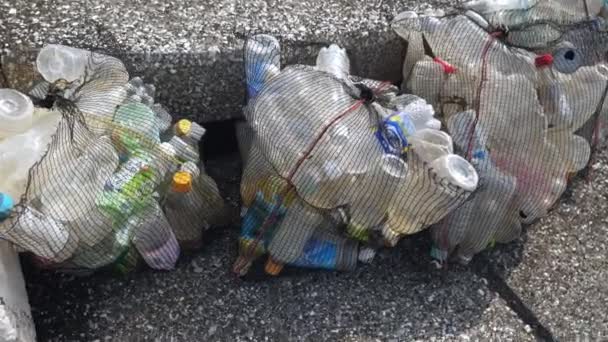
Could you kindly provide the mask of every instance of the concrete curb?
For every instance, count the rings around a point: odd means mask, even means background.
[[[19,69],[12,66],[14,60],[5,61],[3,68],[11,87],[23,90],[30,82],[15,79],[11,69],[30,74],[35,50],[48,43],[56,43],[91,49],[121,58],[131,74],[141,76],[148,82],[154,82],[159,92],[157,101],[168,107],[174,115],[208,122],[240,118],[244,95],[242,57],[244,38],[253,33],[270,33],[282,40],[284,64],[313,63],[319,48],[335,42],[346,48],[350,55],[354,75],[397,82],[401,76],[402,55],[404,44],[390,29],[390,20],[399,12],[406,9],[420,10],[433,5],[445,7],[455,2],[450,0],[432,1],[381,1],[341,0],[328,4],[318,0],[299,2],[287,1],[274,4],[264,1],[221,0],[210,4],[203,0],[171,2],[169,8],[165,2],[152,1],[142,5],[135,2],[120,0],[100,4],[88,1],[78,7],[62,0],[49,4],[35,4],[22,0],[16,0],[0,4],[0,18],[5,17],[5,24],[0,26],[0,48],[4,48],[4,55],[20,56]],[[57,19],[57,8],[62,9],[62,20]]]

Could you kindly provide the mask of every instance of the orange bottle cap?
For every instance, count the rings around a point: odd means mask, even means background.
[[[265,265],[265,272],[270,275],[275,276],[276,276],[281,272],[283,268],[283,264],[279,262],[274,261],[273,259],[269,257]]]
[[[191,191],[192,187],[192,175],[186,172],[180,171],[174,174],[172,183],[172,187],[173,191],[183,193]]]

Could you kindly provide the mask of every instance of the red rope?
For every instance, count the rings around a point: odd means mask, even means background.
[[[476,93],[475,103],[474,107],[475,111],[475,119],[472,125],[470,133],[469,141],[467,149],[467,159],[470,161],[472,158],[472,148],[476,127],[479,120],[481,104],[481,95],[483,88],[484,84],[487,80],[487,71],[488,63],[487,59],[489,50],[491,46],[494,42],[496,38],[500,37],[503,33],[499,31],[491,34],[489,39],[483,49],[482,54],[482,62],[481,79],[478,87]]]

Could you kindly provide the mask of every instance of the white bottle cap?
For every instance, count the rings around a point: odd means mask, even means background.
[[[63,79],[69,82],[75,81],[84,75],[85,69],[91,52],[66,46],[50,44],[44,47],[39,53],[37,57],[36,64],[38,71],[44,78],[48,82],[52,83],[60,79]]]
[[[30,98],[15,90],[11,89],[0,89],[0,138],[11,135],[23,132],[29,129],[32,123],[34,108],[33,104]]]
[[[451,154],[440,157],[430,164],[430,168],[434,170],[438,177],[444,179],[450,183],[467,191],[474,191],[477,186],[479,178],[477,173],[471,164],[463,158],[457,155]]]

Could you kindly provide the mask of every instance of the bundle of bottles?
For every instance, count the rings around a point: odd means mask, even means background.
[[[392,24],[395,31],[409,43],[403,67],[403,89],[426,99],[437,112],[462,155],[474,165],[480,177],[480,184],[473,199],[451,213],[431,230],[436,245],[432,254],[444,262],[452,256],[466,264],[476,254],[495,242],[510,242],[520,235],[523,226],[544,216],[562,195],[572,177],[587,166],[600,137],[600,127],[605,118],[606,93],[608,89],[608,67],[605,55],[608,25],[604,18],[607,12],[603,1],[540,0],[536,1],[472,1],[464,5],[464,10],[453,13],[433,11],[421,15],[411,12],[400,13]]]
[[[205,132],[204,127],[185,119],[172,124],[171,114],[154,102],[155,87],[137,78],[130,79],[123,63],[116,58],[60,45],[48,45],[40,51],[35,65],[43,79],[32,90],[29,97],[13,89],[0,89],[0,237],[9,240],[22,251],[32,253],[37,264],[45,267],[84,272],[105,267],[125,272],[134,269],[142,259],[152,268],[162,270],[173,269],[181,250],[200,247],[205,228],[223,220],[223,202],[216,184],[205,172],[199,153],[199,144]]]
[[[393,30],[407,42],[401,89],[391,83],[353,76],[346,51],[335,44],[321,49],[314,65],[282,66],[280,41],[269,35],[255,35],[247,39],[244,49],[247,101],[238,133],[244,168],[241,181],[242,221],[238,255],[233,271],[244,276],[257,258],[266,255],[265,272],[276,276],[286,265],[351,271],[360,262],[370,262],[380,248],[395,246],[400,239],[428,228],[434,244],[430,253],[440,267],[450,260],[468,263],[473,256],[496,242],[509,242],[520,236],[523,227],[546,215],[565,191],[571,178],[588,165],[602,135],[608,89],[608,68],[605,48],[608,44],[607,10],[603,0],[576,2],[569,0],[474,0],[453,11],[402,12],[392,21]],[[215,182],[205,173],[199,150],[204,128],[186,119],[173,123],[171,114],[154,101],[155,87],[129,75],[121,61],[98,53],[50,44],[40,51],[35,65],[42,78],[27,96],[11,89],[0,89],[0,237],[33,254],[40,266],[76,270],[91,270],[103,267],[131,271],[142,258],[152,269],[173,269],[181,250],[200,247],[204,230],[224,221],[224,205]]]
[[[377,249],[385,245],[394,246],[401,237],[415,233],[437,222],[465,202],[478,183],[478,174],[469,162],[454,153],[452,138],[440,129],[442,124],[434,117],[434,109],[418,96],[398,94],[397,88],[387,83],[350,76],[349,58],[344,50],[335,45],[320,50],[315,67],[296,65],[280,70],[280,47],[277,40],[267,34],[250,38],[245,48],[247,80],[250,99],[245,110],[248,125],[241,135],[252,134],[241,187],[244,208],[239,258],[234,266],[235,273],[245,274],[255,258],[265,253],[269,254],[265,269],[269,274],[278,274],[285,265],[349,270],[355,267],[358,261],[371,261]]]
[[[431,255],[439,267],[451,260],[466,264],[476,254],[497,242],[507,243],[519,237],[523,227],[546,215],[563,193],[572,177],[587,166],[600,137],[608,86],[608,70],[604,50],[608,29],[603,1],[582,3],[562,0],[516,1],[471,1],[455,12],[428,11],[421,15],[410,11],[399,14],[391,26],[407,43],[401,92],[388,84],[351,76],[346,51],[335,45],[320,50],[315,66],[291,66],[281,69],[279,41],[262,34],[250,38],[245,47],[245,67],[249,100],[244,112],[248,122],[240,129],[246,161],[242,182],[243,216],[239,258],[234,265],[235,273],[245,274],[255,259],[267,253],[265,271],[277,275],[285,265],[350,270],[360,261],[367,262],[384,246],[394,246],[401,237],[429,228],[433,243]]]

